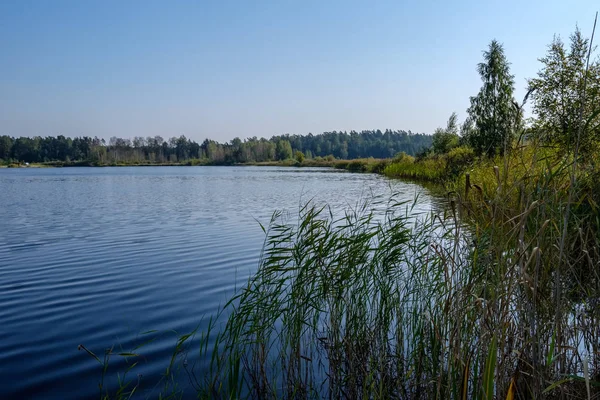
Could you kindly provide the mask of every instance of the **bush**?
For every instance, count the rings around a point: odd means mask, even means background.
[[[475,152],[471,147],[467,146],[459,146],[461,147],[456,147],[450,150],[446,157],[446,169],[448,174],[452,176],[456,176],[463,172],[467,168],[472,164],[475,159]]]
[[[424,148],[415,153],[415,159],[418,160],[422,160],[432,155],[432,150],[429,148]]]
[[[406,156],[401,159],[401,161],[394,161],[383,169],[383,174],[389,177],[404,178],[431,181],[443,181],[446,177],[445,169],[446,165],[445,158],[441,157],[433,156],[418,160],[410,156]]]
[[[207,160],[209,159],[192,159],[188,161],[188,165],[192,166],[207,165],[209,161]]]
[[[404,152],[399,152],[401,153],[396,154],[392,162],[400,162],[404,161],[409,162],[414,162],[415,158],[412,156],[408,155]]]
[[[300,151],[296,151],[295,153],[295,157],[296,161],[300,164],[305,160],[305,155]]]
[[[380,174],[382,174],[386,167],[390,164],[390,160],[384,159],[382,160],[375,160],[371,163],[368,164],[367,167],[368,172]]]
[[[346,169],[352,172],[366,172],[367,170],[367,162],[364,160],[359,160],[352,160],[346,164]]]

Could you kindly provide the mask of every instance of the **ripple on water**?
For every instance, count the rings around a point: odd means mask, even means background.
[[[257,266],[264,235],[258,223],[267,225],[274,210],[285,209],[294,217],[303,201],[327,202],[337,211],[373,194],[390,194],[390,185],[410,202],[421,188],[415,185],[390,181],[377,176],[342,173],[333,170],[251,167],[144,167],[137,168],[3,169],[0,173],[0,325],[0,398],[33,398],[78,399],[96,396],[100,365],[76,347],[82,344],[101,355],[106,347],[118,344],[127,350],[150,337],[156,339],[141,351],[144,357],[137,371],[143,374],[142,389],[151,389],[168,363],[176,341],[174,330],[183,333],[206,326],[208,318],[242,285]],[[426,211],[431,208],[431,199],[423,193],[416,209]],[[159,331],[148,336],[141,333],[150,330]]]

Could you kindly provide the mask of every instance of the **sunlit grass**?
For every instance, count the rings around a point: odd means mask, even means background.
[[[386,176],[396,178],[403,178],[438,182],[442,182],[447,175],[446,170],[446,159],[443,157],[433,157],[424,159],[417,162],[411,157],[406,157],[404,158],[393,162],[384,169],[383,172]]]
[[[586,282],[573,281],[573,274],[556,274],[556,247],[561,237],[551,223],[541,218],[543,211],[541,203],[529,198],[512,221],[490,218],[488,224],[468,227],[455,223],[454,213],[467,212],[462,203],[455,202],[449,218],[431,217],[414,222],[408,218],[404,205],[390,203],[385,220],[377,220],[367,207],[351,211],[342,219],[332,218],[327,209],[308,206],[301,211],[298,223],[285,223],[278,214],[268,231],[264,255],[258,272],[233,302],[235,306],[223,335],[219,354],[225,354],[228,361],[213,371],[212,385],[202,392],[205,397],[219,398],[231,395],[254,398],[511,398],[543,398],[563,394],[573,396],[583,395],[586,381],[599,386],[599,309],[591,304],[599,298],[597,275]],[[554,285],[575,286],[583,295],[554,298]],[[231,386],[231,362],[235,367],[235,386]],[[557,306],[562,310],[560,321],[554,320]],[[598,255],[589,253],[590,259],[597,263]],[[586,245],[598,245],[594,239]]]

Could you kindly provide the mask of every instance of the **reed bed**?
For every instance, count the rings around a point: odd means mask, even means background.
[[[562,168],[550,163],[547,170],[541,167],[534,180],[524,178],[505,185],[497,169],[491,168],[497,186],[489,193],[473,189],[463,197],[454,192],[446,213],[410,218],[409,205],[387,201],[384,218],[377,218],[371,202],[350,210],[339,219],[328,208],[306,205],[294,221],[276,213],[266,232],[264,251],[257,273],[229,304],[231,314],[212,351],[212,366],[198,392],[202,398],[428,398],[583,398],[600,398],[600,286],[598,276],[598,232],[590,216],[583,218],[577,205],[567,228],[573,236],[565,256],[559,256],[564,208],[564,188],[554,182]]]
[[[383,174],[392,178],[401,178],[424,181],[435,182],[441,183],[448,178],[447,170],[447,162],[446,157],[438,156],[428,157],[422,160],[416,161],[413,157],[407,156],[400,159],[392,161],[383,171]]]
[[[431,399],[600,399],[600,240],[599,229],[600,175],[592,163],[580,163],[575,169],[573,156],[531,144],[496,160],[482,161],[465,172],[449,192],[447,207],[430,214],[414,216],[412,204],[394,202],[395,196],[371,199],[339,214],[325,205],[306,203],[296,215],[275,213],[269,225],[264,227],[265,241],[257,271],[226,305],[205,331],[183,337],[177,344],[177,355],[186,347],[185,363],[192,360],[203,367],[192,371],[183,366],[198,398],[301,399]],[[166,382],[178,382],[171,375],[179,358],[174,356],[164,378]],[[169,397],[178,397],[174,384],[169,384]],[[116,398],[127,398],[131,391],[121,390]],[[192,342],[200,351],[190,351]]]

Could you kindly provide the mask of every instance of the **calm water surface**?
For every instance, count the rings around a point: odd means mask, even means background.
[[[297,211],[302,199],[328,203],[339,211],[372,194],[390,194],[390,187],[411,201],[420,192],[417,210],[429,211],[433,199],[418,186],[367,174],[354,174],[325,169],[309,169],[253,167],[133,167],[126,168],[0,169],[0,399],[39,398],[71,399],[98,398],[99,364],[77,348],[80,343],[99,354],[112,345],[122,346],[125,351],[145,339],[143,332],[157,329],[154,342],[140,350],[144,357],[136,371],[143,373],[142,384],[146,389],[154,384],[167,365],[176,340],[175,331],[183,333],[205,326],[206,320],[248,277],[256,267],[264,236],[258,222],[267,224],[274,210]]]

